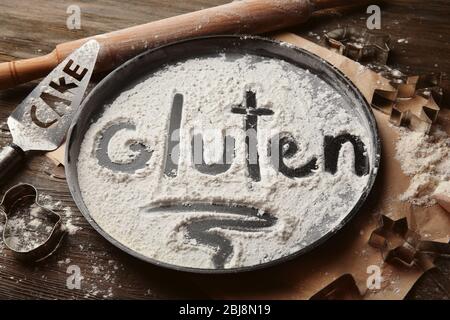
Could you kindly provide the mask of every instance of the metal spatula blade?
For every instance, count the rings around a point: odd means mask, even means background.
[[[63,141],[72,119],[83,98],[94,68],[100,46],[96,40],[90,40],[70,55],[53,70],[17,107],[10,116],[7,122],[13,138],[13,143],[2,150],[0,154],[0,184],[3,177],[21,163],[25,156],[25,152],[33,150],[50,151],[59,147]]]

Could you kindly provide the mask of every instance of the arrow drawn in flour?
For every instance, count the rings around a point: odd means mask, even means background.
[[[147,212],[156,212],[162,209],[167,212],[210,212],[227,214],[233,216],[203,217],[194,218],[188,221],[186,226],[188,238],[196,240],[199,244],[214,248],[216,252],[212,258],[215,268],[222,269],[227,261],[231,256],[233,252],[233,248],[232,241],[224,235],[212,229],[220,229],[233,230],[245,232],[260,232],[267,228],[274,226],[277,220],[274,216],[266,212],[259,214],[260,210],[254,207],[240,206],[231,206],[219,204],[196,203],[189,205],[177,204],[154,208],[147,209]]]

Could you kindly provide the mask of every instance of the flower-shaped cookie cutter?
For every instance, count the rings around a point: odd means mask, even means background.
[[[4,244],[14,255],[17,259],[32,261],[40,261],[51,255],[59,246],[66,232],[61,227],[62,221],[60,215],[53,211],[43,206],[38,203],[38,192],[36,188],[29,184],[19,184],[6,191],[1,203],[0,204],[0,212],[5,216],[5,222],[2,235]],[[38,207],[40,212],[44,213],[49,222],[51,222],[53,226],[52,228],[44,240],[32,247],[21,250],[19,250],[10,244],[7,237],[9,229],[8,226],[9,221],[12,215],[18,215],[25,212],[29,214],[32,206]],[[29,210],[20,211],[19,208],[28,208]]]

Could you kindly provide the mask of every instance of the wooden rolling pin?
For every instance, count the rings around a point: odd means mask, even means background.
[[[314,11],[336,7],[357,4],[361,4],[362,0],[242,0],[215,7],[144,24],[112,32],[60,44],[49,54],[34,58],[2,63],[0,65],[0,89],[4,89],[45,76],[69,54],[90,39],[96,39],[101,45],[96,67],[96,71],[104,71],[115,67],[134,56],[148,49],[170,42],[198,36],[217,34],[259,34],[284,28],[297,24],[305,22]]]

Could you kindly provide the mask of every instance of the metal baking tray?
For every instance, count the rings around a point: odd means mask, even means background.
[[[332,237],[357,213],[366,199],[374,183],[378,171],[381,149],[375,120],[369,105],[362,95],[349,79],[333,66],[319,57],[304,50],[288,45],[260,37],[242,36],[210,36],[173,43],[145,52],[123,64],[112,72],[95,87],[84,101],[74,119],[68,134],[65,163],[66,176],[73,199],[84,216],[93,227],[97,231],[111,243],[131,255],[153,264],[177,270],[200,273],[228,273],[248,271],[270,266],[292,259],[312,250]],[[315,236],[316,240],[294,253],[275,260],[252,266],[239,268],[222,268],[210,269],[192,268],[169,264],[147,257],[122,244],[102,229],[94,220],[84,202],[78,181],[77,162],[82,141],[86,132],[93,120],[100,116],[106,103],[114,98],[123,90],[143,77],[149,75],[164,66],[188,59],[216,55],[220,53],[235,54],[248,54],[284,60],[299,68],[307,69],[318,76],[330,85],[342,95],[354,109],[356,115],[370,135],[371,153],[369,177],[367,185],[356,204],[338,226],[328,230],[318,230],[319,234]]]

